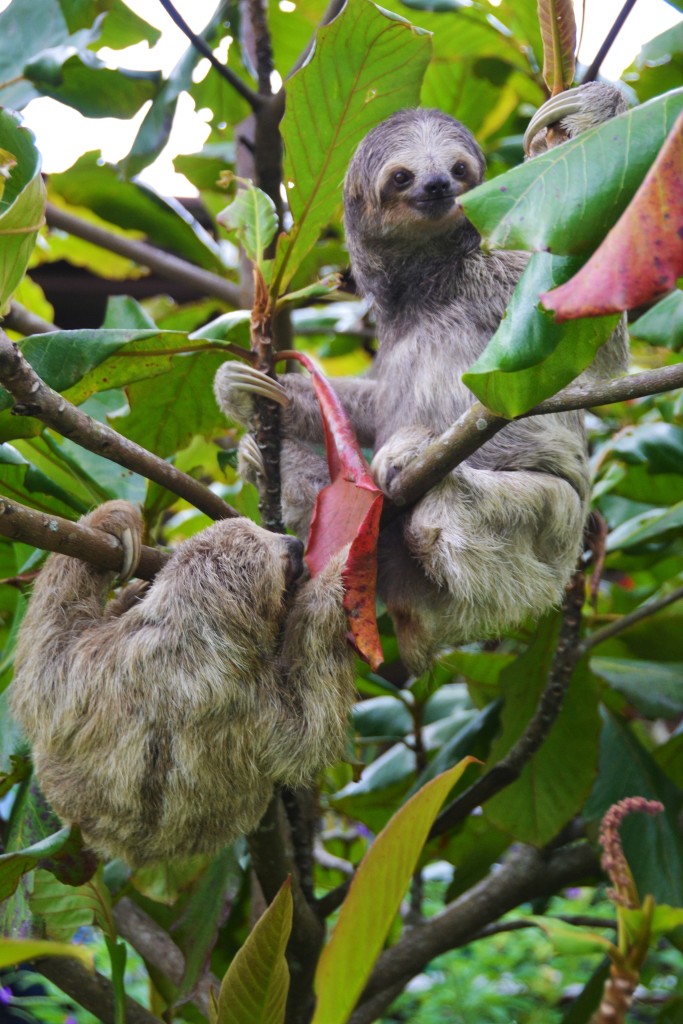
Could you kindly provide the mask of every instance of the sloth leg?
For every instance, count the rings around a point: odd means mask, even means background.
[[[305,540],[308,534],[312,512],[318,492],[330,482],[329,472],[324,458],[306,445],[292,440],[283,440],[281,444],[280,466],[283,521],[286,527]],[[238,451],[238,471],[243,479],[253,484],[260,490],[263,484],[263,456],[253,435],[247,434],[241,439]]]
[[[417,671],[427,667],[426,651],[432,656],[440,646],[468,642],[497,634],[559,604],[580,552],[586,507],[574,488],[564,480],[544,472],[478,470],[461,466],[420,501],[405,521],[403,536],[410,555],[418,562],[433,587],[420,601],[397,600],[394,592],[386,595],[387,605],[394,615],[401,651],[410,667]]]

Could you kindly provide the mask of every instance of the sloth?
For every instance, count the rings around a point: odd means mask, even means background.
[[[529,259],[528,252],[482,250],[478,233],[457,204],[458,196],[483,181],[485,158],[471,133],[460,123],[435,109],[406,109],[393,115],[366,135],[352,159],[344,181],[344,221],[353,279],[375,314],[379,353],[367,378],[331,380],[363,445],[375,449],[371,470],[377,483],[391,499],[393,482],[403,468],[474,403],[474,398],[460,378],[482,352],[498,327],[515,286]],[[582,415],[569,413],[514,421],[449,474],[411,509],[382,531],[378,551],[378,591],[392,616],[403,662],[414,674],[427,670],[438,648],[495,636],[559,604],[580,552],[591,487]],[[316,492],[328,481],[326,468],[315,447],[322,439],[321,421],[312,389],[306,378],[289,373],[277,384],[254,369],[226,362],[218,371],[214,390],[227,415],[249,426],[255,394],[281,402],[283,520],[301,537],[306,533]],[[620,93],[612,86],[590,85],[550,101],[551,115],[541,122],[536,152],[626,109]],[[579,382],[618,375],[626,366],[626,333],[620,324]],[[257,484],[262,480],[262,459],[249,435],[240,444],[241,473]]]
[[[244,518],[219,522],[180,545],[149,587],[134,582],[105,604],[114,575],[68,556],[51,555],[38,576],[18,640],[10,706],[31,741],[38,782],[51,805],[65,822],[79,825],[87,843],[106,856],[120,856],[133,866],[213,851],[256,827],[277,784],[305,784],[343,751],[347,714],[354,697],[353,655],[347,641],[341,576],[344,551],[338,553],[315,579],[302,582],[303,546],[298,539],[269,533]],[[83,524],[111,533],[121,541],[131,570],[140,552],[141,514],[125,501],[111,501],[84,517]]]

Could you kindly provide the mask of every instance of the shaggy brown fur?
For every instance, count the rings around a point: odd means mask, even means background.
[[[354,696],[353,657],[347,643],[341,579],[342,554],[335,558],[319,576],[291,590],[302,569],[302,545],[297,539],[270,534],[245,519],[221,521],[179,546],[147,591],[129,587],[117,601],[104,604],[113,576],[70,557],[52,554],[38,577],[19,638],[11,707],[31,740],[38,779],[47,799],[66,822],[78,824],[95,850],[139,864],[211,851],[256,827],[276,784],[296,785],[307,782],[342,752],[348,711]],[[126,540],[140,541],[140,513],[126,502],[114,500],[93,511],[82,522]]]
[[[364,445],[374,445],[373,475],[390,497],[395,476],[436,436],[453,423],[475,400],[460,378],[482,352],[499,325],[514,288],[530,256],[528,252],[482,251],[478,234],[457,204],[457,197],[482,181],[485,161],[472,135],[463,125],[437,110],[402,110],[371,131],[358,148],[349,166],[344,185],[345,225],[354,279],[374,311],[380,350],[369,378],[332,381]],[[581,415],[565,414],[524,420],[509,426],[458,467],[381,537],[379,552],[379,591],[392,615],[404,661],[415,673],[426,669],[438,648],[497,634],[558,604],[580,552],[590,489],[589,470]],[[294,374],[281,379],[284,389],[282,469],[285,521],[301,535],[307,530],[314,494],[326,479],[325,468],[312,446],[322,440],[320,417],[309,382]],[[248,424],[258,372],[247,370],[251,390],[228,363],[216,375],[216,393],[224,410]],[[626,334],[620,325],[581,380],[616,375],[626,367]],[[606,104],[604,85],[577,89],[582,127],[612,114],[623,102],[618,96]],[[249,478],[258,480],[257,455],[241,461]]]

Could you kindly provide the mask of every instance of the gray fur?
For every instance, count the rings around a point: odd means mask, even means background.
[[[180,545],[149,588],[134,584],[104,606],[113,576],[67,556],[51,555],[38,577],[19,638],[11,694],[12,709],[32,743],[37,776],[46,797],[65,822],[79,824],[88,843],[106,855],[119,856],[135,865],[215,850],[256,826],[276,784],[298,785],[307,782],[342,753],[348,712],[354,697],[353,657],[346,639],[346,619],[342,608],[341,553],[315,578],[290,589],[302,566],[300,542],[264,531],[246,519],[222,521]],[[93,511],[82,522],[122,538],[126,530],[139,539],[142,518],[130,504],[115,500]]]
[[[354,154],[344,184],[345,225],[354,278],[361,293],[373,302],[380,348],[370,378],[332,382],[365,444],[374,444],[373,475],[390,497],[394,478],[432,439],[453,423],[475,400],[460,378],[482,352],[502,319],[507,303],[530,255],[524,252],[483,252],[477,232],[456,204],[457,196],[482,181],[485,161],[470,131],[435,109],[401,110],[370,132]],[[590,490],[588,462],[581,416],[565,413],[511,424],[452,472],[379,540],[379,590],[394,620],[403,659],[415,673],[425,670],[439,647],[495,635],[559,604],[580,552]],[[309,522],[311,492],[326,475],[311,446],[322,441],[320,415],[309,383],[296,375],[281,379],[291,402],[283,411],[282,473],[285,521],[300,532]],[[621,373],[626,365],[626,334],[621,324],[580,381]],[[243,395],[220,370],[215,391],[227,414],[245,421]],[[598,91],[598,120],[607,108],[602,91]]]

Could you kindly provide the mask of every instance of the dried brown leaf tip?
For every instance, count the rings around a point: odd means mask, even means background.
[[[640,903],[635,884],[623,851],[619,829],[624,818],[631,813],[643,813],[653,816],[664,811],[664,806],[661,802],[635,796],[623,799],[610,807],[602,819],[599,838],[603,851],[601,862],[603,869],[610,879],[615,888],[608,895],[617,904],[632,909],[638,908]]]

